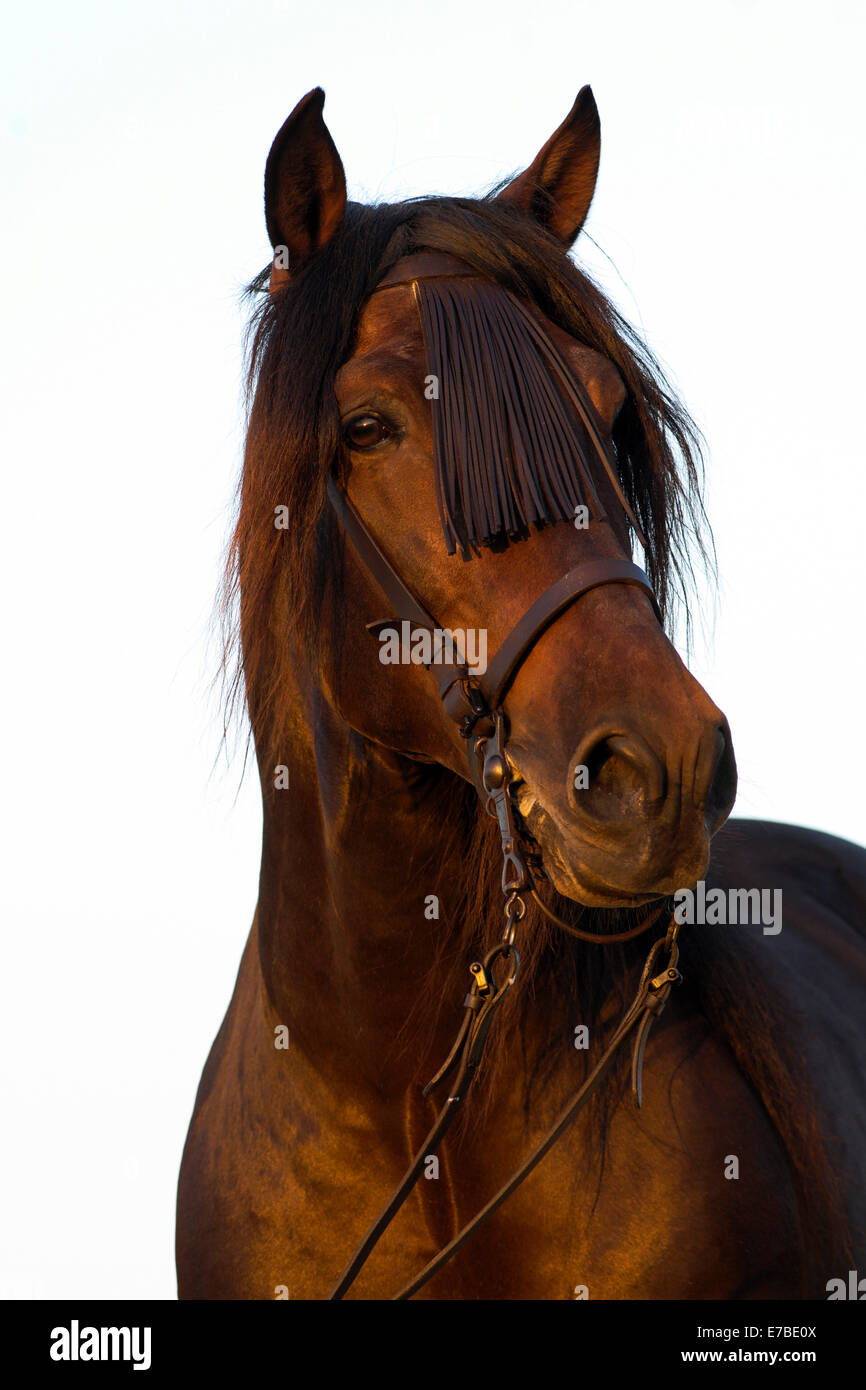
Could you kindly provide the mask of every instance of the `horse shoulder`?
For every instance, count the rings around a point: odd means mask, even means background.
[[[735,1299],[796,1296],[793,1276],[800,1263],[796,1199],[783,1147],[761,1102],[740,1071],[730,1050],[699,1013],[671,1014],[651,1040],[645,1057],[643,1106],[639,1111],[628,1097],[617,1109],[610,1125],[605,1182],[590,1228],[607,1248],[609,1292],[600,1286],[595,1296],[625,1298]],[[609,1240],[618,1225],[621,1238],[619,1251]]]

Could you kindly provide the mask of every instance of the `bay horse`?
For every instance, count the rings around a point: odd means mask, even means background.
[[[276,137],[265,168],[265,214],[274,260],[251,284],[250,417],[226,595],[238,614],[232,694],[246,701],[261,781],[264,819],[259,899],[233,997],[204,1069],[181,1165],[177,1214],[178,1289],[181,1299],[511,1299],[820,1299],[853,1268],[866,1274],[865,852],[851,843],[792,826],[729,819],[737,778],[728,722],[683,664],[662,627],[687,591],[690,556],[701,543],[700,438],[649,351],[568,253],[587,217],[600,160],[599,114],[587,87],[529,168],[483,198],[431,197],[375,207],[351,203],[318,88],[301,100]],[[710,899],[782,894],[780,919],[682,923],[686,889]],[[645,573],[632,562],[632,541],[643,546]]]

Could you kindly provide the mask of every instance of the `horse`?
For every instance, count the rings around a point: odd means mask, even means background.
[[[180,1299],[701,1300],[818,1299],[866,1262],[865,851],[841,839],[789,825],[731,819],[737,770],[728,721],[687,670],[664,629],[687,596],[694,556],[711,557],[701,497],[702,439],[650,351],[569,253],[587,217],[599,169],[600,121],[588,86],[530,166],[480,198],[434,196],[371,206],[351,202],[318,87],[298,104],[273,141],[265,172],[265,218],[274,258],[250,284],[249,415],[236,525],[225,580],[229,705],[246,705],[262,789],[263,829],[259,898],[231,1002],[204,1068],[180,1166],[176,1241]],[[782,907],[736,918],[742,903]]]

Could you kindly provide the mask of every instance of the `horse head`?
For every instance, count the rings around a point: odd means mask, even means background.
[[[599,323],[599,295],[566,255],[591,206],[599,159],[599,122],[591,91],[584,87],[570,114],[529,167],[488,200],[424,200],[381,211],[393,230],[354,315],[348,350],[335,365],[329,421],[339,484],[364,532],[447,640],[469,645],[458,654],[476,675],[541,595],[577,568],[631,559],[632,535],[640,535],[662,604],[684,496],[667,435],[681,423],[670,397],[649,397],[648,376]],[[698,879],[707,866],[710,840],[731,810],[737,780],[727,721],[684,665],[662,628],[650,595],[637,584],[606,582],[584,593],[542,631],[516,672],[505,696],[511,789],[525,834],[558,892],[590,907],[636,906]],[[325,676],[350,727],[374,743],[471,778],[465,739],[421,661],[431,656],[417,629],[400,619],[353,546],[349,546],[341,602],[343,634]],[[358,207],[347,202],[344,168],[322,117],[323,94],[317,89],[301,101],[274,141],[266,168],[266,219],[275,254],[269,282],[272,297],[309,293],[351,238]],[[652,436],[646,426],[654,406],[668,409]]]

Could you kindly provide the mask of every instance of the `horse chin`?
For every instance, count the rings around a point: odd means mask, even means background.
[[[513,784],[515,804],[526,831],[542,861],[545,874],[558,894],[583,906],[597,908],[634,908],[670,895],[684,887],[691,886],[703,876],[709,861],[709,842],[703,837],[688,849],[684,845],[672,846],[662,865],[647,847],[593,845],[559,822],[554,812],[545,807],[523,780]]]

